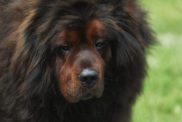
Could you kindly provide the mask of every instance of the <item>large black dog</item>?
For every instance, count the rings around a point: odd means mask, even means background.
[[[145,58],[146,50],[153,42],[151,31],[145,19],[145,14],[137,4],[135,0],[0,0],[0,122],[129,122],[131,119],[131,109],[136,97],[140,92],[142,88],[142,82],[145,76],[146,60]]]

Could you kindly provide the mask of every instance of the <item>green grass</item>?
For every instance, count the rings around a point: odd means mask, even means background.
[[[141,2],[141,6],[146,9],[145,10],[149,12],[150,22],[151,23],[153,28],[155,32],[160,33],[164,33],[171,32],[175,33],[180,34],[182,33],[182,26],[181,28],[182,22],[182,1],[180,0],[164,0],[166,1],[160,0],[140,0]]]
[[[149,68],[148,75],[145,81],[145,86],[143,92],[139,98],[136,104],[133,109],[134,109],[133,116],[133,122],[182,122],[182,1],[180,0],[141,0],[141,4],[149,13],[150,22],[156,34],[159,41],[159,44],[155,46],[150,50],[150,54],[148,56]]]

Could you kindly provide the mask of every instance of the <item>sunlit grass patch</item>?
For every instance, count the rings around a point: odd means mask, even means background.
[[[153,29],[158,33],[162,33],[171,32],[181,34],[182,32],[182,12],[182,1],[180,0],[145,0],[140,0],[141,2],[141,6],[147,10],[149,15],[149,20],[152,25]]]
[[[147,10],[149,14],[148,15],[149,21],[156,35],[154,35],[158,38],[159,44],[155,45],[150,51],[151,53],[148,55],[149,69],[147,78],[146,78],[143,92],[139,98],[134,108],[133,118],[133,122],[182,122],[182,1],[180,0],[140,0],[141,6]]]
[[[144,90],[137,103],[134,109],[134,115],[133,122],[182,122],[182,49],[181,51],[182,45],[182,36],[180,36],[173,34],[167,34],[159,36],[159,38],[160,44],[156,45],[151,51],[151,52],[148,57],[149,67],[148,77],[146,79]]]

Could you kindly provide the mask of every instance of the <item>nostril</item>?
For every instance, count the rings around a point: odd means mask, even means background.
[[[80,76],[80,81],[90,84],[88,83],[96,80],[97,80],[97,76],[95,75],[89,75],[85,76]]]
[[[86,87],[92,87],[96,82],[98,78],[97,73],[95,70],[89,69],[85,69],[80,73],[79,77],[79,81],[80,80],[82,85]]]

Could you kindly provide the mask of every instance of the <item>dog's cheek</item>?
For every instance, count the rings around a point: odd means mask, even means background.
[[[63,67],[64,69],[64,64],[63,66],[64,62],[63,59],[59,57],[57,57],[57,59],[55,61],[55,75],[53,76],[55,76],[57,80],[56,81],[57,86],[58,84],[58,89],[61,93],[62,89],[61,85],[62,86],[64,86],[64,82],[66,79],[65,75],[66,76]]]
[[[55,71],[57,71],[56,75],[57,73],[58,84],[58,88],[60,92],[60,93],[65,99],[67,101],[71,103],[74,103],[78,101],[79,99],[78,95],[79,93],[79,87],[80,85],[76,78],[74,73],[74,69],[72,67],[69,63],[70,62],[66,62],[62,61],[63,62],[58,61],[56,66],[57,70]]]

